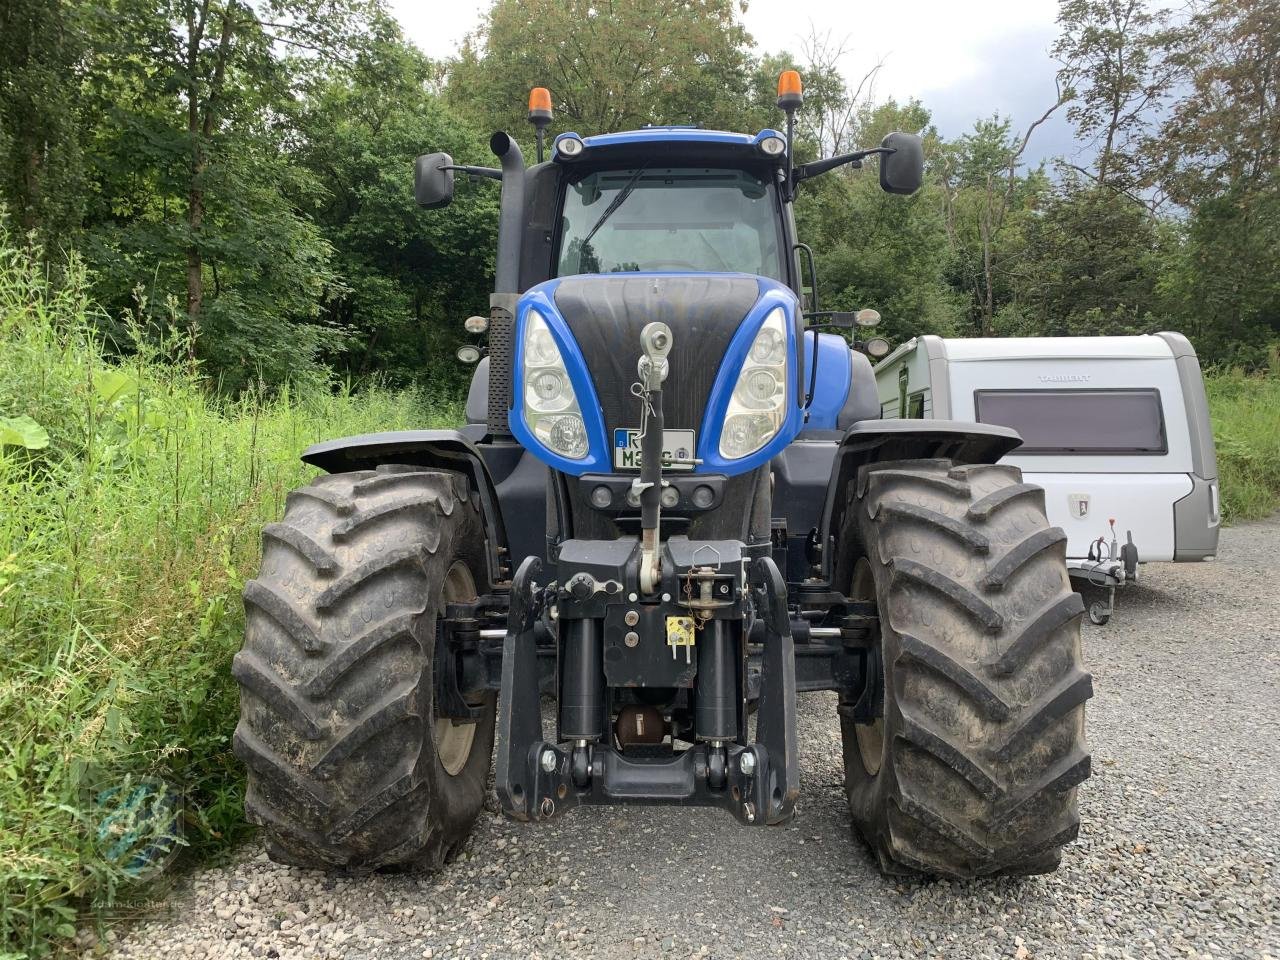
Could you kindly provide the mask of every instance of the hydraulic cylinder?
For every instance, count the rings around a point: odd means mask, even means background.
[[[712,619],[703,628],[697,644],[698,664],[695,685],[695,732],[698,740],[709,741],[735,740],[738,734],[739,678],[740,667],[735,634],[729,621]]]
[[[604,682],[601,622],[595,619],[563,620],[564,639],[561,662],[560,711],[560,737],[565,740],[596,740],[602,737],[604,730],[603,712]]]

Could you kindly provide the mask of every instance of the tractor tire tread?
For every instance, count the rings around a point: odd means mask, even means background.
[[[865,557],[873,572],[879,609],[885,692],[881,763],[869,773],[853,718],[842,717],[847,788],[855,823],[887,873],[966,877],[1032,874],[1056,868],[1062,847],[1077,835],[1076,788],[1090,774],[1083,713],[1093,684],[1080,659],[1079,623],[1085,607],[1071,589],[1065,566],[1065,535],[1046,521],[1039,489],[1023,483],[1018,469],[1002,465],[955,465],[937,461],[864,466],[857,482],[866,502],[847,512],[841,539],[846,555]]]
[[[494,701],[488,696],[464,768],[454,777],[445,772],[432,741],[434,692],[431,676],[438,598],[451,564],[463,558],[484,593],[483,524],[464,475],[399,465],[393,469],[325,475],[289,495],[283,520],[264,529],[262,569],[245,587],[246,639],[231,668],[241,690],[241,713],[232,748],[248,769],[247,818],[264,829],[269,855],[289,865],[361,873],[392,866],[440,865],[463,844],[482,806],[494,730]]]

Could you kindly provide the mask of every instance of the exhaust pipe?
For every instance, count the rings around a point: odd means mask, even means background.
[[[500,161],[502,173],[500,203],[500,215],[495,277],[495,294],[518,294],[519,270],[524,214],[525,166],[520,148],[517,142],[504,132],[495,132],[489,141],[490,149]]]
[[[519,272],[523,234],[525,182],[525,166],[519,144],[505,132],[495,132],[490,140],[490,149],[500,161],[502,171],[499,224],[494,291],[490,298],[488,433],[493,436],[510,436],[508,413],[512,405],[514,313],[519,293]]]

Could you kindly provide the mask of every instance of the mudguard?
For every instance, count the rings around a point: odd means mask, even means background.
[[[1020,435],[1011,428],[999,425],[947,420],[887,419],[859,421],[846,430],[837,448],[827,488],[818,541],[822,546],[821,565],[824,576],[831,576],[832,538],[841,528],[844,512],[851,498],[847,495],[848,485],[855,483],[859,468],[867,463],[925,459],[949,459],[958,464],[993,464],[1023,443]]]
[[[482,515],[485,523],[490,581],[495,584],[509,579],[508,544],[494,481],[478,447],[461,432],[454,430],[412,430],[382,432],[329,440],[308,447],[300,457],[303,461],[331,473],[373,469],[382,464],[405,464],[461,472],[467,475],[480,498]]]

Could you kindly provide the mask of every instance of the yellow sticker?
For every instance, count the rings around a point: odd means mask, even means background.
[[[669,646],[693,646],[695,642],[695,624],[693,618],[678,616],[666,618],[667,642]]]

